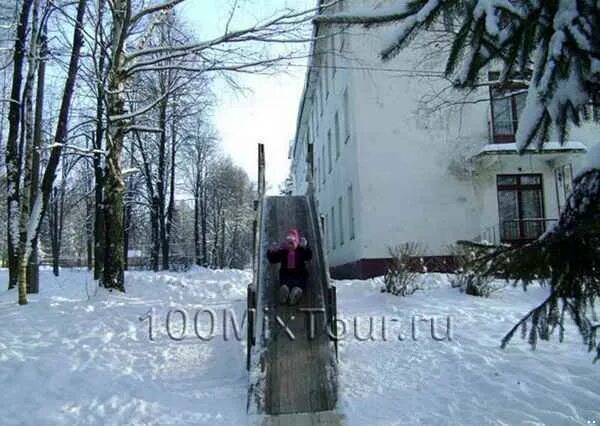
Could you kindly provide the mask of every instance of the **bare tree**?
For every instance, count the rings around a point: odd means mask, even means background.
[[[288,11],[274,18],[242,30],[229,31],[228,24],[223,35],[210,40],[181,44],[174,43],[152,47],[146,46],[152,32],[165,21],[172,8],[184,0],[168,0],[162,3],[156,3],[134,11],[131,2],[124,0],[115,0],[110,6],[112,17],[112,32],[110,38],[110,54],[107,97],[108,111],[107,136],[107,162],[104,188],[107,206],[105,211],[106,237],[106,249],[102,285],[108,288],[124,291],[123,226],[123,199],[124,185],[122,177],[121,161],[126,135],[131,129],[133,119],[165,104],[170,95],[186,85],[190,81],[176,81],[162,91],[160,96],[132,111],[125,111],[127,89],[137,74],[142,73],[175,70],[197,73],[233,71],[238,72],[260,72],[283,58],[265,56],[242,47],[244,43],[260,41],[267,42],[280,42],[288,39],[309,19],[311,11],[295,12]],[[126,52],[125,46],[131,43],[133,34],[142,34],[138,40],[137,47]]]
[[[74,24],[73,40],[70,60],[55,133],[48,160],[43,176],[40,190],[36,191],[35,197],[30,201],[29,194],[25,192],[20,200],[18,196],[12,206],[19,211],[19,235],[21,236],[16,252],[18,256],[18,274],[19,304],[27,304],[26,290],[27,284],[27,268],[33,248],[32,244],[38,236],[41,222],[52,192],[56,171],[58,167],[67,134],[69,112],[74,90],[81,50],[83,43],[83,20],[85,12],[86,0],[79,0],[77,6],[77,13]],[[31,147],[29,152],[24,174],[31,174]],[[33,206],[30,212],[29,205],[31,201]],[[12,193],[9,189],[9,198]]]

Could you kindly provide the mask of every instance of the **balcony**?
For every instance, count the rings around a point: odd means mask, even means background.
[[[523,244],[535,240],[545,232],[553,227],[558,221],[557,219],[543,218],[506,220],[496,225],[485,228],[481,234],[474,240],[478,242],[484,242],[495,245],[502,243],[505,244]]]
[[[563,154],[574,153],[579,154],[583,154],[587,152],[587,148],[583,143],[576,141],[567,141],[562,145],[554,140],[544,143],[541,149],[530,147],[525,150],[524,153],[539,156],[540,159],[545,160],[551,160],[556,158]],[[518,155],[516,143],[491,143],[483,146],[474,156],[475,159],[485,157],[511,155]]]

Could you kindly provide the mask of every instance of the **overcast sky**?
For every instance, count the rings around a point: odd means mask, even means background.
[[[253,180],[256,180],[257,157],[257,142],[265,143],[267,186],[271,186],[271,191],[275,190],[288,174],[289,164],[287,157],[290,140],[294,137],[297,113],[306,70],[304,66],[294,66],[287,68],[282,68],[282,72],[275,75],[266,76],[256,75],[239,77],[239,83],[248,90],[242,94],[221,83],[215,85],[218,103],[214,116],[214,124],[222,141],[225,151],[233,157],[234,161],[245,169]],[[221,34],[233,0],[204,1],[198,0],[187,0],[181,9],[184,16],[200,37],[205,38]],[[286,7],[302,10],[313,7],[317,0],[239,0],[240,6],[232,27],[241,28],[253,24],[259,19],[274,15],[279,10]],[[305,64],[307,60],[297,59],[294,64]]]

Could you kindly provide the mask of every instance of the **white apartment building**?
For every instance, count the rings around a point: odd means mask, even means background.
[[[336,278],[369,277],[384,273],[389,247],[408,242],[419,242],[428,270],[451,269],[450,245],[458,240],[479,238],[494,242],[521,242],[536,238],[557,218],[571,187],[571,180],[588,148],[599,139],[599,126],[591,123],[571,130],[568,142],[561,146],[551,138],[541,150],[531,149],[521,156],[516,152],[514,136],[526,95],[523,83],[497,84],[498,70],[490,69],[481,87],[469,93],[457,92],[442,76],[445,56],[438,53],[444,46],[433,35],[424,42],[417,39],[394,60],[383,63],[378,56],[389,28],[361,28],[322,27],[315,30],[317,41],[313,45],[298,117],[296,137],[290,150],[295,194],[305,193],[311,180],[323,221],[332,276]],[[371,0],[343,0],[344,10],[382,2]]]

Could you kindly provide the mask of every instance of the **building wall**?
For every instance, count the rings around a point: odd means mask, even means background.
[[[355,28],[335,36],[334,47],[327,39],[318,41],[299,127],[293,166],[297,193],[306,192],[306,143],[314,143],[316,194],[321,214],[326,217],[326,233],[330,264],[336,269],[362,275],[365,268],[382,269],[390,246],[412,241],[420,242],[425,256],[444,256],[450,253],[449,245],[460,239],[472,239],[499,223],[496,181],[496,174],[541,173],[544,187],[544,213],[547,218],[558,218],[554,167],[570,162],[576,172],[582,154],[561,154],[491,155],[473,162],[472,157],[489,142],[490,116],[489,89],[485,87],[466,94],[453,90],[443,90],[449,83],[431,72],[444,69],[441,55],[423,56],[435,52],[436,46],[416,46],[403,50],[393,61],[382,63],[378,55],[388,30]],[[586,125],[571,131],[570,138],[590,146],[598,141],[598,125]],[[349,217],[347,205],[347,187],[353,187],[355,239],[349,239]],[[341,147],[339,159],[335,152],[335,111],[340,117]],[[344,244],[339,245],[339,196],[343,198]],[[345,143],[343,95],[348,90],[348,126],[349,140]],[[336,244],[333,248],[331,210],[335,208]],[[332,172],[328,166],[328,134],[331,130]],[[334,76],[330,69],[334,61],[338,69]],[[345,0],[346,5],[366,2]],[[344,51],[339,51],[343,39]]]
[[[293,160],[292,172],[295,184],[295,193],[301,194],[307,191],[306,143],[313,143],[314,179],[315,193],[319,209],[325,223],[326,248],[331,265],[352,261],[360,256],[359,231],[361,209],[359,203],[360,170],[357,155],[357,142],[355,131],[356,118],[353,72],[344,68],[350,62],[343,57],[350,49],[349,40],[345,39],[342,51],[342,37],[336,36],[332,44],[328,39],[317,45],[313,71],[306,76],[309,80]],[[342,213],[343,241],[340,234],[340,217],[339,200],[341,196],[342,202]],[[336,113],[338,118],[339,156],[336,147]],[[354,232],[351,232],[350,201],[354,212]],[[348,101],[347,115],[344,106],[345,91]],[[331,142],[331,172],[329,166],[329,146]],[[349,201],[349,187],[352,188],[353,198]],[[334,211],[335,219],[331,219],[332,207]],[[336,52],[335,59],[332,59],[332,51]],[[332,238],[335,232],[335,249]],[[332,68],[335,64],[335,74]]]
[[[453,170],[452,166],[487,139],[487,110],[483,104],[466,105],[459,110],[455,108],[441,111],[427,111],[423,103],[423,96],[441,89],[445,83],[440,79],[405,73],[364,70],[357,70],[354,90],[360,94],[360,101],[355,106],[360,119],[356,124],[359,143],[359,168],[361,172],[361,258],[387,258],[387,246],[413,241],[421,243],[424,255],[443,255],[448,253],[448,246],[458,239],[478,234],[478,212],[473,180],[461,170]],[[375,31],[355,45],[359,63],[369,63],[376,68],[418,70],[422,52],[409,49],[402,52],[396,59],[382,65],[377,55],[383,43],[383,33]]]

